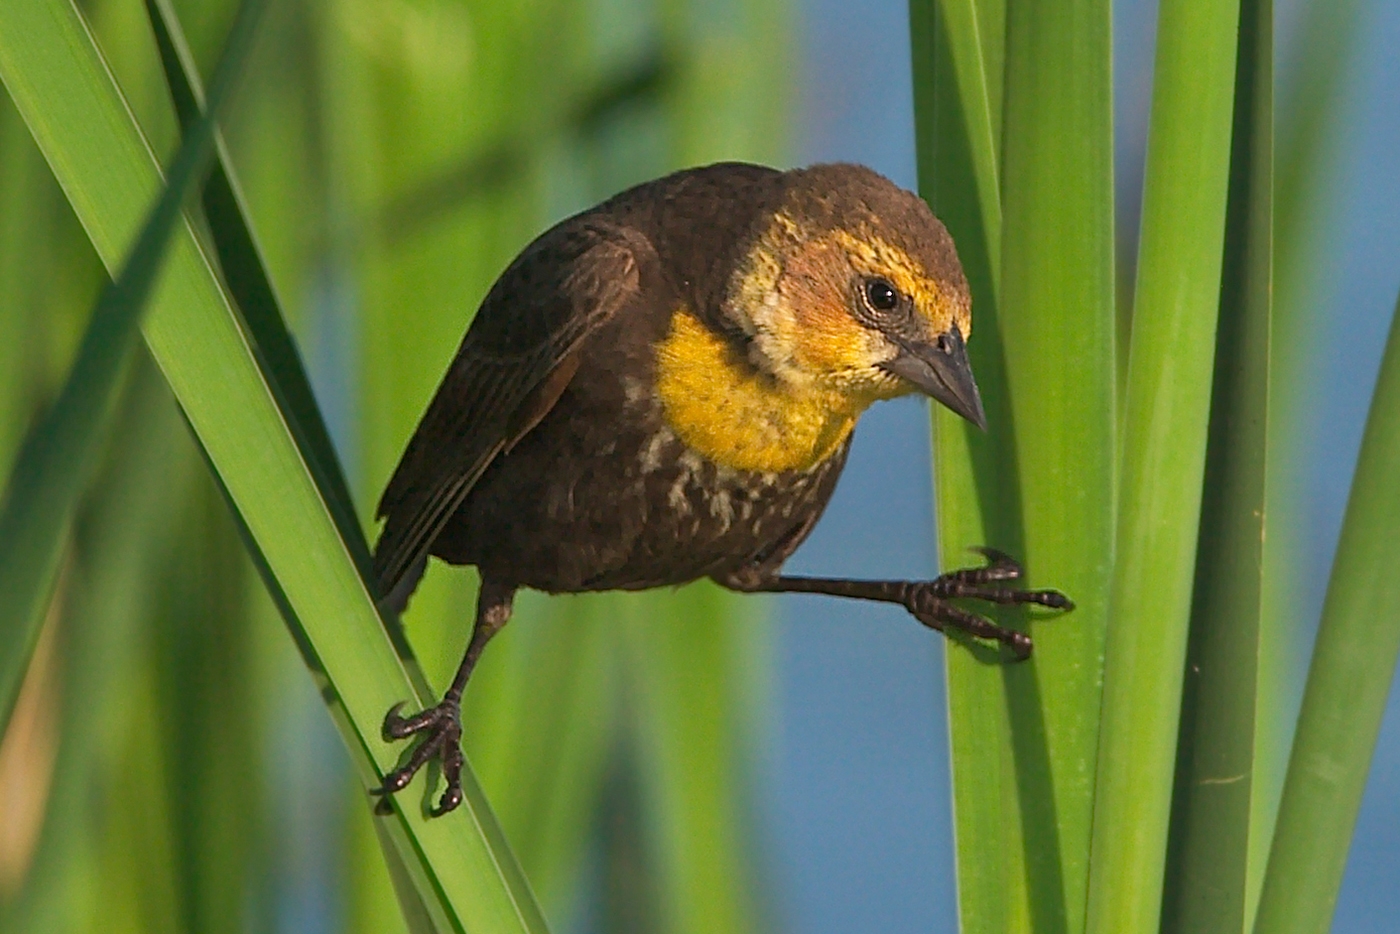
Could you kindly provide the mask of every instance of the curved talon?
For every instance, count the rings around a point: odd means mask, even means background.
[[[985,580],[1012,581],[1021,579],[1024,575],[1024,569],[1021,564],[1008,554],[997,549],[987,546],[974,546],[968,550],[983,556],[988,562],[983,568],[973,569]]]
[[[380,787],[372,791],[375,795],[388,796],[404,789],[411,781],[415,772],[399,769],[386,775]]]
[[[1036,598],[1028,601],[1050,608],[1063,610],[1067,612],[1076,608],[1074,602],[1060,592],[1053,590],[1030,591],[1027,595]]]
[[[399,732],[406,720],[397,713],[405,706],[406,701],[400,701],[391,706],[384,718],[381,728],[381,734],[383,739],[388,742],[403,738],[407,735]]]
[[[439,817],[457,808],[463,800],[463,793],[461,787],[449,787],[441,796],[437,807],[432,809],[431,816]]]

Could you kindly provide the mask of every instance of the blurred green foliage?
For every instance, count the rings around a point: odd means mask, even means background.
[[[274,283],[295,330],[369,534],[375,499],[483,293],[510,257],[547,223],[632,183],[676,167],[724,158],[782,161],[786,139],[789,26],[782,2],[323,0],[272,4],[225,134]],[[322,706],[246,557],[234,526],[156,370],[143,356],[125,387],[113,441],[80,516],[41,643],[0,757],[0,928],[7,930],[202,931],[335,929],[387,932],[403,926],[363,798],[326,723]],[[522,600],[517,618],[488,653],[468,695],[468,753],[555,929],[742,931],[764,928],[745,799],[745,757],[762,698],[766,647],[755,604],[701,585],[673,593]],[[61,385],[104,272],[9,99],[0,97],[0,467],[7,471],[21,438]],[[154,148],[168,159],[177,144],[158,58],[141,0],[93,0],[81,6]],[[407,632],[435,685],[446,683],[466,639],[473,575],[434,567],[406,617]],[[233,1],[189,0],[174,5],[206,79],[232,18]]]

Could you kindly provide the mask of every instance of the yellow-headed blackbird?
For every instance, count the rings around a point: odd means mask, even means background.
[[[481,585],[473,631],[458,673],[439,705],[407,718],[391,708],[382,729],[387,740],[423,734],[423,741],[377,791],[400,791],[427,760],[440,755],[447,785],[438,812],[461,803],[460,697],[483,648],[510,616],[513,594],[522,586],[552,593],[651,588],[709,577],[734,591],[818,593],[898,603],[932,629],[954,628],[1003,643],[1024,659],[1031,639],[951,604],[952,597],[1068,608],[1061,593],[1010,589],[1021,569],[1007,556],[987,549],[988,565],[921,582],[782,577],[779,569],[817,523],[843,468],[856,419],[874,401],[922,391],[981,427],[985,417],[963,344],[971,328],[969,291],[950,237],[922,200],[860,165],[823,165],[786,172],[729,162],[683,171],[630,189],[551,228],[524,249],[490,289],[384,493],[377,513],[386,520],[374,557],[386,611],[400,612],[430,556],[480,569]]]

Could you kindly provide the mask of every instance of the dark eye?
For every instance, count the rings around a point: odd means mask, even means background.
[[[872,309],[877,311],[886,312],[894,310],[899,303],[899,292],[887,281],[880,278],[869,279],[865,284],[864,291],[866,299]]]

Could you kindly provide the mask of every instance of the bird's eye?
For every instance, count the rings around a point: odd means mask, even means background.
[[[896,289],[887,281],[881,278],[873,278],[866,282],[864,288],[865,298],[873,310],[884,312],[892,311],[899,305],[900,296]]]

